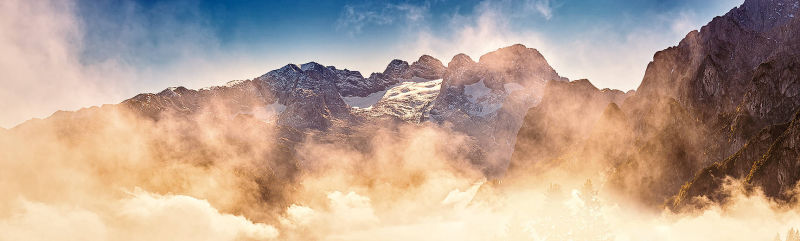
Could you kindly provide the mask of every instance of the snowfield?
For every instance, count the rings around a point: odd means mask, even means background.
[[[346,103],[352,107],[356,112],[364,114],[368,116],[379,116],[388,115],[397,117],[403,120],[414,122],[420,121],[432,101],[438,96],[443,79],[431,80],[420,79],[424,81],[413,79],[393,86],[387,90],[374,93],[366,97],[344,97]]]
[[[441,79],[433,80],[428,80],[420,78],[414,78],[409,80],[392,86],[386,90],[373,93],[365,97],[360,97],[356,96],[350,97],[342,97],[346,104],[352,108],[367,109],[371,108],[380,102],[409,102],[432,101],[438,94],[442,81]]]

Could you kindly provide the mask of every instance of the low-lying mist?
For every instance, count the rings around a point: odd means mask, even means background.
[[[800,225],[800,214],[796,208],[776,205],[757,190],[749,190],[732,180],[726,189],[732,196],[724,206],[710,204],[702,209],[681,213],[642,207],[637,201],[613,195],[607,186],[607,171],[588,165],[579,172],[554,168],[550,170],[487,180],[480,163],[475,163],[474,140],[444,127],[430,124],[366,124],[328,133],[316,132],[302,133],[242,114],[233,117],[222,107],[206,109],[198,114],[184,115],[165,113],[155,119],[133,114],[122,106],[107,105],[73,112],[60,112],[47,119],[31,121],[0,134],[0,222],[0,240],[479,240],[766,240]]]

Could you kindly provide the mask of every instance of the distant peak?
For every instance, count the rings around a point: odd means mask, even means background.
[[[390,76],[394,78],[397,78],[401,76],[409,66],[409,64],[405,61],[397,59],[393,59],[389,64],[384,71],[383,74]]]
[[[473,64],[476,62],[467,55],[462,53],[459,54],[455,55],[452,59],[448,64],[447,68],[452,68],[460,66],[468,65]]]
[[[763,32],[768,31],[773,28],[784,24],[791,21],[800,15],[800,1],[796,0],[746,0],[742,5],[732,10],[724,16],[731,17],[739,24],[748,29]]]
[[[287,64],[279,69],[279,70],[284,71],[294,71],[298,72],[301,71],[300,67],[294,64]]]
[[[505,48],[512,49],[528,49],[525,45],[517,43],[517,44],[512,45]]]
[[[515,52],[519,53],[528,52],[532,52],[539,53],[537,52],[539,51],[534,48],[529,48],[522,44],[515,44],[513,45],[501,48],[493,52]]]
[[[417,61],[418,62],[426,62],[437,61],[441,62],[439,60],[429,55],[426,54],[421,56],[420,57]]]
[[[583,86],[588,88],[597,89],[588,79],[578,79],[570,82],[571,85]]]
[[[539,51],[533,48],[529,48],[524,45],[520,44],[516,44],[506,47],[500,48],[496,50],[485,54],[479,58],[479,62],[483,62],[492,61],[500,59],[504,59],[517,58],[522,57],[527,58],[544,59],[544,58]]]
[[[302,71],[317,70],[326,68],[326,67],[318,63],[312,61],[301,65],[300,68]]]
[[[190,90],[182,86],[177,86],[179,87],[169,87],[158,93],[157,94],[157,95],[162,96],[177,96],[190,92]]]
[[[398,59],[393,59],[389,64],[389,66],[407,65],[409,64],[406,61]]]
[[[438,66],[444,67],[443,63],[439,60],[429,55],[422,55],[417,61],[412,64],[413,65],[426,65],[439,67]]]

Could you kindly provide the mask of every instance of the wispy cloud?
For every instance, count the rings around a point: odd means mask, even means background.
[[[253,76],[262,71],[253,57],[228,49],[223,50],[207,22],[208,18],[200,14],[192,3],[183,2],[158,4],[145,8],[131,1],[108,3],[98,2],[84,5],[72,0],[62,1],[50,0],[40,1],[9,0],[0,2],[0,50],[0,73],[4,73],[4,78],[0,78],[0,109],[4,110],[0,117],[0,126],[11,127],[33,117],[43,118],[58,110],[73,110],[83,107],[119,102],[140,92],[155,91],[173,85],[186,85],[194,88],[223,83],[227,80]]]
[[[411,24],[425,21],[425,17],[428,13],[429,7],[428,3],[417,5],[407,3],[401,4],[394,4],[389,3],[378,5],[373,4],[351,5],[345,5],[336,23],[336,30],[343,31],[352,36],[362,33],[364,27],[389,25],[394,24]]]
[[[429,28],[412,29],[407,35],[414,36],[412,40],[400,44],[404,50],[413,49],[412,53],[427,53],[442,59],[446,63],[454,54],[465,53],[477,60],[480,55],[498,48],[517,43],[521,43],[529,47],[538,49],[561,75],[571,79],[588,78],[599,87],[608,87],[626,90],[637,88],[643,76],[647,65],[655,52],[674,45],[690,31],[697,29],[711,19],[688,8],[681,8],[650,15],[646,22],[628,23],[597,22],[588,29],[569,33],[568,37],[526,25],[522,26],[516,23],[536,13],[547,21],[554,17],[561,3],[545,0],[527,0],[522,2],[518,1],[485,1],[475,6],[470,15],[453,14],[447,24],[448,33]],[[625,19],[624,21],[641,21],[636,19]],[[719,6],[729,6],[720,2]]]
[[[532,9],[541,14],[544,18],[548,20],[552,18],[553,16],[553,9],[550,0],[526,0],[525,3],[526,8]]]
[[[476,7],[474,16],[467,16],[456,14],[450,15],[447,25],[451,32],[444,33],[428,28],[415,29],[415,39],[403,45],[402,49],[410,49],[415,53],[424,53],[440,57],[446,65],[450,57],[460,53],[465,53],[475,58],[484,53],[498,48],[516,43],[526,43],[533,47],[543,45],[542,39],[537,32],[522,30],[514,30],[511,25],[511,20],[502,9],[485,1]]]

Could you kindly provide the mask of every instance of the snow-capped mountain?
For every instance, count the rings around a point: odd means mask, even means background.
[[[430,109],[431,103],[438,95],[440,91],[442,80],[417,80],[412,79],[391,87],[387,90],[374,93],[366,97],[344,97],[346,102],[352,107],[354,112],[365,116],[375,118],[385,116],[391,116],[407,122],[417,123],[423,121],[423,117]]]
[[[182,87],[169,88],[157,94],[141,94],[121,103],[150,118],[157,119],[163,114],[191,114],[213,111],[226,113],[228,119],[241,115],[250,115],[260,120],[303,131],[310,130],[327,131],[336,126],[345,127],[387,118],[408,123],[431,122],[471,136],[485,151],[487,161],[485,168],[486,173],[502,173],[509,159],[516,135],[526,110],[536,105],[541,99],[543,87],[547,81],[565,81],[548,64],[544,58],[537,50],[517,44],[482,55],[477,63],[464,54],[455,55],[446,67],[439,60],[426,54],[411,64],[402,60],[392,60],[382,73],[374,73],[365,78],[360,72],[310,62],[299,66],[290,64],[253,79],[232,81],[225,85],[193,90]]]
[[[750,190],[759,189],[767,196],[781,202],[792,202],[800,175],[799,149],[800,117],[800,18],[800,0],[745,0],[743,4],[720,17],[716,17],[698,31],[691,31],[677,45],[657,52],[647,67],[640,87],[622,100],[602,95],[602,91],[579,82],[568,88],[551,88],[540,105],[531,109],[519,134],[510,172],[528,176],[537,165],[551,169],[553,165],[574,166],[598,165],[608,170],[609,186],[649,206],[663,206],[681,209],[707,205],[712,202],[726,203],[729,199],[728,185],[732,179],[740,182]],[[562,124],[569,117],[576,119]]]
[[[503,172],[513,148],[515,137],[527,110],[540,102],[545,83],[549,81],[567,81],[556,73],[537,50],[519,44],[499,49],[481,56],[477,63],[468,56],[463,54],[456,55],[449,63],[443,81],[441,90],[425,118],[430,121],[441,124],[450,123],[454,129],[475,137],[488,152],[489,160],[497,160],[486,167],[488,172]]]

